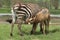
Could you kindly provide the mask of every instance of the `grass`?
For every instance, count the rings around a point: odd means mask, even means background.
[[[0,13],[10,13],[10,11],[11,13],[10,8],[0,8]]]
[[[56,9],[50,9],[50,13],[53,14],[60,14],[60,9],[54,10]]]
[[[39,31],[39,27],[37,27],[36,33],[34,35],[30,35],[30,30],[31,32],[32,25],[27,25],[23,24],[22,27],[22,31],[24,32],[24,36],[22,36],[18,35],[18,30],[17,25],[15,25],[13,33],[13,37],[9,37],[11,36],[9,35],[11,26],[10,24],[2,23],[0,25],[0,40],[60,40],[60,25],[50,25],[49,30],[49,34],[45,35],[41,34]]]

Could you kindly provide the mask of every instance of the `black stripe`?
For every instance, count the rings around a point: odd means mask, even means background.
[[[27,17],[28,15],[27,12],[24,10],[20,9],[20,11],[23,11],[27,13],[24,13]],[[26,15],[26,14],[27,14],[27,15]]]
[[[24,6],[21,5],[20,8],[18,9],[18,11],[22,11],[21,13],[17,12],[17,15],[19,15],[19,14],[24,14],[24,15],[27,15],[25,16],[26,18],[31,17],[31,13],[30,11],[31,9],[26,6],[25,4]],[[25,13],[22,13],[22,12],[25,12]],[[22,10],[21,8],[23,8]],[[25,10],[24,10],[25,9]],[[23,16],[23,15],[22,16]],[[30,15],[30,16],[29,15]],[[18,16],[19,17],[19,16]]]
[[[27,8],[27,6],[21,6],[21,8],[25,8],[29,13],[31,18],[31,13],[30,12]]]

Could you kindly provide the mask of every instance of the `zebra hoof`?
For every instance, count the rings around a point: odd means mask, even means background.
[[[11,34],[10,32],[10,36],[13,36],[12,32]]]

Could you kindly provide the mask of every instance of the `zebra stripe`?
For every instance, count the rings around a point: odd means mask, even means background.
[[[16,12],[19,12],[19,14],[17,13],[15,14],[20,15],[19,17],[20,19],[21,14],[24,14],[27,18],[31,17],[32,12],[31,11],[26,5],[21,5],[20,9]]]
[[[13,18],[14,23],[16,20],[15,15],[18,19],[19,17],[20,19],[24,16],[28,17],[27,18],[31,17],[32,13],[30,8],[27,6],[23,4],[23,6],[22,4],[20,8],[16,10],[17,9],[12,8],[13,12],[12,11],[13,17],[12,15]]]
[[[32,13],[30,9],[25,5],[21,5],[21,10],[24,10],[28,16],[29,17],[31,17],[31,13]]]

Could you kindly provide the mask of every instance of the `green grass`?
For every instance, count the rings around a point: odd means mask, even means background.
[[[1,23],[0,26],[0,40],[60,40],[60,25],[50,25],[49,30],[49,34],[45,35],[41,34],[39,31],[39,27],[37,27],[36,33],[34,35],[30,35],[30,30],[31,32],[32,25],[27,25],[23,24],[22,27],[22,31],[24,32],[24,36],[22,36],[18,35],[18,30],[17,25],[15,25],[13,33],[13,37],[10,37],[9,32],[10,34],[11,25],[9,24]]]
[[[50,13],[53,14],[60,14],[60,9],[54,10],[56,9],[50,9]]]
[[[10,8],[0,8],[0,13],[10,13],[10,11],[11,13]]]

